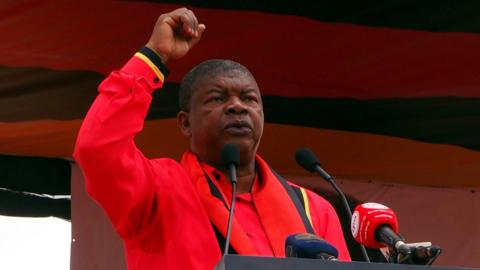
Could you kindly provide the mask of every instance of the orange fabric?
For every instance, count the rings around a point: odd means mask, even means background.
[[[267,164],[258,156],[256,158],[257,168],[261,181],[256,181],[252,190],[252,197],[261,221],[274,252],[275,256],[284,257],[285,239],[290,234],[306,232],[302,220],[289,196],[283,187],[270,170]],[[229,211],[222,202],[211,194],[209,186],[203,170],[196,156],[189,152],[187,152],[183,155],[181,163],[195,183],[199,195],[203,205],[211,221],[225,237]],[[234,217],[232,223],[231,246],[240,254],[247,255],[258,255],[256,250],[253,244]],[[280,216],[277,209],[282,209],[282,213]],[[227,194],[222,194],[224,198],[228,198]],[[222,193],[222,188],[218,190]]]
[[[287,236],[296,233],[303,233],[307,231],[296,208],[285,189],[272,173],[267,163],[258,156],[256,159],[258,171],[262,180],[256,183],[258,184],[253,186],[252,197],[255,204],[261,220],[267,234],[270,240],[275,256],[285,256],[285,240]],[[283,212],[279,215],[279,209]]]
[[[229,212],[224,206],[223,202],[211,195],[206,177],[198,161],[197,157],[190,152],[186,152],[182,158],[181,163],[196,186],[198,194],[210,220],[219,231],[225,236],[227,227]],[[253,245],[250,240],[243,231],[239,225],[237,220],[235,218],[232,222],[231,245],[239,254],[258,255]]]

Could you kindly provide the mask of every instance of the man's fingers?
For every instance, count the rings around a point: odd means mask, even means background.
[[[198,34],[193,38],[188,41],[189,47],[192,48],[195,44],[199,42],[206,28],[207,27],[203,24],[199,24],[198,27]]]
[[[180,16],[181,26],[181,31],[185,36],[189,37],[193,36],[194,31],[190,24],[190,19],[187,13],[185,12]]]
[[[189,19],[190,25],[195,33],[196,32],[198,31],[198,21],[196,17],[192,11],[191,10],[187,10],[186,13],[188,15]]]
[[[201,37],[206,28],[205,24],[200,24],[199,23],[198,28],[199,37]]]
[[[181,31],[187,38],[193,38],[197,36],[198,34],[198,22],[193,12],[189,10],[186,10],[180,15]]]

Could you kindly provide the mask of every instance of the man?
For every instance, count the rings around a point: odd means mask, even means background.
[[[182,83],[180,93],[180,111],[177,116],[179,129],[190,140],[190,149],[183,156],[181,162],[166,158],[149,160],[135,147],[134,136],[141,131],[154,89],[161,88],[167,71],[164,64],[182,57],[199,41],[206,27],[199,23],[192,11],[182,8],[160,16],[149,41],[120,71],[112,73],[99,87],[99,95],[90,109],[80,130],[74,155],[85,173],[88,192],[101,204],[124,241],[129,269],[212,269],[220,258],[226,231],[231,190],[220,156],[221,148],[229,142],[238,146],[240,153],[240,164],[238,168],[238,198],[231,239],[232,252],[248,255],[284,256],[284,239],[291,234],[312,231],[336,246],[342,260],[350,260],[336,213],[326,201],[314,193],[285,182],[256,154],[263,130],[264,120],[262,102],[258,85],[250,72],[240,64],[226,60],[210,60],[199,65],[187,74]],[[296,202],[303,201],[303,208]]]

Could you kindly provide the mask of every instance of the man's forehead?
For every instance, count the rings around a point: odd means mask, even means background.
[[[255,90],[259,91],[259,88],[255,80],[251,74],[247,72],[240,70],[233,70],[231,71],[221,72],[205,76],[199,79],[197,83],[197,87],[201,87],[201,88],[205,87],[210,88],[215,87],[220,89],[224,89],[226,87],[239,87],[245,90]]]

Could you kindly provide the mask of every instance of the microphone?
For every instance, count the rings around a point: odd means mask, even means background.
[[[229,175],[232,182],[236,183],[237,182],[236,175],[236,169],[239,165],[240,161],[240,154],[237,146],[233,144],[227,144],[222,147],[221,154],[222,160],[224,164],[229,170],[230,175]]]
[[[412,253],[412,248],[405,243],[403,238],[398,235],[398,223],[396,215],[393,210],[381,204],[375,203],[363,203],[355,208],[351,223],[351,231],[356,241],[370,248],[381,248],[387,246],[399,254],[408,255]]]
[[[404,243],[405,239],[398,235],[398,224],[397,217],[394,211],[386,206],[376,203],[366,203],[356,206],[351,223],[351,231],[356,241],[368,247],[377,248],[388,247],[394,254],[390,257],[389,262],[405,264],[427,265],[431,265],[441,253],[441,248],[437,246],[432,246],[431,242],[409,243]]]
[[[228,253],[231,232],[232,222],[234,214],[234,210],[236,194],[236,182],[237,184],[236,170],[239,165],[240,161],[240,156],[239,151],[237,146],[233,144],[227,144],[223,146],[221,152],[221,156],[225,166],[228,168],[229,172],[230,179],[232,183],[232,197],[230,210],[229,215],[227,228],[225,241],[224,254],[222,255],[227,255]]]
[[[332,245],[326,241],[322,239],[316,235],[308,233],[300,233],[298,234],[293,234],[287,237],[285,244],[285,251],[286,257],[288,257],[318,259],[333,261],[337,261],[338,256],[338,252],[336,248]]]
[[[308,171],[317,173],[324,179],[332,185],[332,186],[339,195],[341,199],[343,205],[347,212],[349,219],[352,220],[352,213],[348,202],[344,194],[337,185],[331,176],[322,168],[318,159],[314,153],[310,149],[306,148],[298,148],[295,154],[295,159],[298,164],[302,167]],[[364,246],[360,243],[360,249],[364,258],[365,262],[370,262],[368,255]]]
[[[309,149],[307,148],[298,148],[295,154],[295,159],[298,164],[305,169],[313,173],[316,172],[323,178],[327,181],[331,183],[332,178],[326,171],[322,169],[319,161],[315,154]]]

